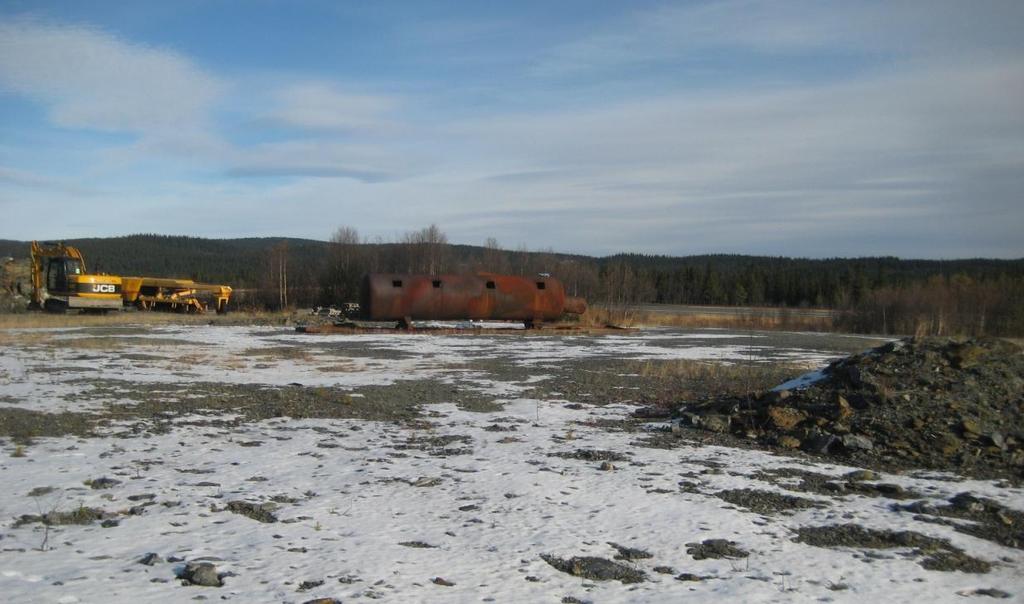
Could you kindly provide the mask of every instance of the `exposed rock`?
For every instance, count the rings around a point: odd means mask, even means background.
[[[713,432],[724,433],[729,431],[731,424],[731,416],[722,414],[709,414],[700,418],[698,425],[704,429]]]
[[[851,451],[857,450],[864,451],[871,451],[873,448],[873,442],[868,437],[859,435],[847,434],[840,438],[840,442],[845,449]]]
[[[750,489],[731,489],[717,492],[713,495],[732,504],[742,507],[759,514],[791,513],[793,510],[826,507],[824,503],[809,499],[767,491]]]
[[[701,576],[691,573],[681,573],[674,578],[679,581],[690,582],[697,582],[702,581],[710,577]]]
[[[653,557],[653,555],[645,550],[623,546],[613,542],[606,542],[618,551],[615,557],[616,560],[625,560],[629,561],[641,559],[648,559]]]
[[[179,575],[185,584],[198,586],[221,587],[223,584],[222,580],[215,565],[209,562],[188,562]]]
[[[778,445],[785,448],[792,449],[796,449],[800,448],[802,444],[799,439],[789,435],[783,435],[778,438]]]
[[[776,429],[783,430],[791,430],[807,418],[807,414],[802,411],[789,407],[784,407],[770,406],[767,411],[767,415],[769,420]]]
[[[620,462],[629,460],[625,455],[614,451],[604,450],[581,449],[570,452],[566,452],[550,453],[549,456],[595,462],[599,461]]]
[[[801,389],[756,394],[750,397],[725,397],[685,403],[678,409],[679,425],[726,433],[784,448],[798,448],[815,455],[841,456],[866,465],[895,469],[922,468],[945,470],[973,476],[1024,479],[1024,354],[1019,346],[996,337],[962,341],[943,338],[905,339],[836,361],[818,373],[822,378]]]
[[[625,584],[641,582],[646,580],[646,574],[639,570],[604,558],[587,556],[562,559],[552,555],[541,554],[542,559],[558,570],[582,578],[594,580],[617,580]]]
[[[70,511],[53,511],[40,515],[21,515],[14,524],[15,528],[28,524],[39,523],[46,525],[84,525],[91,524],[96,521],[108,517],[107,513],[100,509],[85,507],[83,506]]]
[[[274,503],[267,503],[259,504],[243,501],[232,501],[227,503],[227,509],[232,512],[238,514],[243,515],[263,523],[274,523],[279,520],[273,512],[278,508]]]
[[[903,505],[894,504],[891,508],[896,511],[905,511],[915,514],[915,520],[923,521],[950,526],[956,531],[1016,549],[1024,549],[1024,512],[1008,508],[995,501],[965,492],[952,497],[947,505],[937,506],[924,501],[918,501]]]
[[[797,530],[797,537],[793,540],[814,546],[831,548],[844,547],[875,549],[909,548],[917,556],[925,556],[920,562],[921,566],[929,570],[946,571],[959,571],[971,573],[987,573],[991,568],[991,564],[983,560],[971,557],[958,548],[952,546],[948,540],[930,537],[911,531],[899,531],[868,529],[856,524],[844,524],[813,527],[802,527]]]
[[[297,590],[299,592],[304,592],[309,590],[323,585],[325,581],[321,579],[319,580],[306,580],[301,582]]]
[[[431,548],[435,548],[439,547],[428,543],[421,541],[416,540],[412,541],[399,542],[399,545],[412,548],[419,548],[424,549]]]
[[[724,558],[728,559],[745,558],[750,553],[736,546],[735,542],[722,539],[709,539],[698,543],[687,543],[687,553],[697,560],[710,559],[720,559]]]
[[[106,477],[101,477],[96,479],[88,480],[84,483],[92,489],[108,489],[121,483],[121,481]]]
[[[432,579],[432,583],[442,586],[450,587],[455,585],[455,583],[447,580],[441,577],[435,577]]]
[[[152,552],[145,554],[140,560],[139,558],[138,563],[143,565],[150,566],[163,561],[161,557],[157,554]]]

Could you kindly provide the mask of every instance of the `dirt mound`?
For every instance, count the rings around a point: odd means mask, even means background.
[[[1024,355],[1021,348],[1007,341],[991,338],[960,341],[941,338],[903,339],[832,363],[829,367],[762,394],[745,398],[729,397],[681,407],[680,425],[734,434],[784,448],[798,448],[811,454],[842,456],[855,463],[878,464],[891,467],[947,470],[980,477],[1024,478]]]

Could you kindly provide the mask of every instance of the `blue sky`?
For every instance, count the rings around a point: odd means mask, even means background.
[[[806,256],[1024,257],[1024,3],[1016,1],[850,1],[721,0],[706,2],[5,2],[0,18],[0,239],[66,238],[148,232],[216,237],[291,236],[327,239],[339,225],[353,226],[367,239],[393,240],[406,231],[437,222],[453,242],[479,244],[493,236],[505,247],[602,254],[626,251],[669,254],[738,253]]]

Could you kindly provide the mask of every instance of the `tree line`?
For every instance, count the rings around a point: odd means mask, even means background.
[[[393,241],[363,238],[351,225],[338,228],[329,241],[289,238],[210,239],[146,234],[67,241],[83,250],[90,270],[117,274],[182,277],[234,286],[236,304],[263,308],[300,307],[358,300],[362,276],[369,272],[429,273],[490,272],[525,275],[547,272],[563,281],[569,294],[582,296],[595,303],[618,306],[642,303],[829,308],[841,311],[840,328],[875,333],[995,334],[1024,335],[1024,259],[906,260],[889,257],[810,259],[732,255],[672,256],[623,254],[600,258],[503,247],[494,237],[477,246],[451,244],[440,227],[431,225],[404,234]],[[0,240],[0,256],[26,256],[28,243]]]

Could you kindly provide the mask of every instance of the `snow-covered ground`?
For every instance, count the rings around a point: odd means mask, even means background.
[[[314,599],[461,602],[558,602],[567,597],[596,602],[675,602],[687,598],[739,601],[961,601],[978,589],[993,588],[1024,598],[1022,553],[891,509],[891,499],[850,494],[841,498],[795,492],[823,506],[764,516],[727,503],[713,493],[744,488],[786,493],[759,472],[793,468],[840,477],[854,469],[752,451],[682,442],[672,450],[635,446],[645,434],[609,430],[603,425],[629,415],[629,405],[596,405],[518,398],[524,384],[480,377],[469,385],[501,397],[502,410],[485,414],[442,403],[422,408],[423,421],[399,423],[358,420],[281,418],[232,426],[213,423],[209,416],[180,417],[171,431],[134,437],[40,438],[13,457],[16,445],[6,441],[0,463],[0,595],[12,602],[153,602],[227,599],[242,602],[304,602]],[[293,383],[346,389],[434,377],[467,360],[488,358],[543,371],[560,360],[581,358],[698,359],[740,363],[751,358],[799,360],[815,366],[839,355],[824,341],[814,347],[777,347],[748,334],[648,332],[638,335],[579,337],[353,335],[307,336],[280,329],[193,327],[148,329],[85,348],[29,342],[0,352],[0,406],[48,411],[102,409],[105,400],[79,401],[80,379],[113,378],[160,386],[176,383],[185,395],[194,381],[276,385]],[[881,529],[908,530],[940,538],[994,565],[988,574],[927,571],[908,550],[824,549],[793,541],[795,528],[846,523]],[[615,557],[611,542],[648,551],[651,557],[622,563],[644,572],[647,580],[632,584],[576,578],[549,565],[540,555]],[[991,482],[885,475],[877,479],[914,490],[938,504],[963,490],[1024,510],[1024,491]],[[14,526],[20,515],[75,511],[84,507],[104,510],[116,523],[44,527],[37,523]],[[224,587],[182,586],[176,575],[187,561],[211,561],[224,576]],[[686,544],[724,538],[750,553],[746,558],[696,560]],[[274,503],[277,522],[267,523],[230,511],[229,502]],[[557,455],[609,450],[625,458],[604,466],[597,460]],[[87,330],[66,330],[54,335],[62,341],[96,337]],[[85,484],[101,477],[119,481],[99,490]],[[160,556],[151,566],[137,562],[150,551]],[[704,577],[697,582],[676,579],[682,572]],[[307,350],[308,354],[282,353],[282,348]]]

